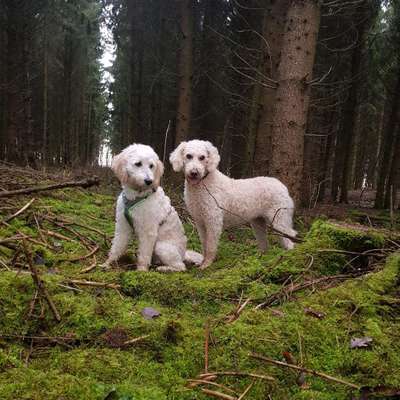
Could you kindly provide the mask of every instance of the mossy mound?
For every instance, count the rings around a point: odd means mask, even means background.
[[[314,377],[307,377],[304,386],[297,385],[297,374],[259,361],[249,356],[252,351],[281,361],[287,351],[302,365],[362,386],[400,387],[400,309],[399,305],[400,255],[394,254],[372,272],[369,251],[385,246],[385,237],[380,232],[354,228],[327,221],[316,221],[302,243],[289,253],[273,246],[266,255],[259,255],[250,230],[242,229],[226,233],[221,243],[217,262],[204,272],[193,268],[182,274],[139,273],[134,271],[92,272],[82,275],[78,273],[91,261],[68,262],[63,259],[88,253],[81,243],[59,240],[62,248],[58,252],[32,244],[32,248],[43,251],[42,257],[46,262],[37,266],[61,317],[61,323],[56,323],[44,300],[37,301],[32,311],[30,305],[36,289],[29,274],[2,270],[0,277],[0,399],[62,399],[66,400],[143,399],[203,399],[210,398],[198,388],[186,388],[187,380],[198,376],[204,369],[204,342],[206,325],[210,326],[209,371],[238,371],[272,376],[276,381],[256,380],[246,399],[320,399],[349,399],[356,390]],[[50,206],[53,214],[72,219],[111,235],[113,230],[113,201],[112,197],[68,191],[67,199],[41,198],[37,206]],[[332,280],[333,287],[315,285],[280,299],[274,307],[255,309],[256,305],[280,290],[283,284],[307,282],[325,276],[351,273],[356,269],[361,276],[343,282]],[[18,229],[39,238],[31,219],[14,219],[2,232],[13,236]],[[253,381],[250,377],[219,377],[217,381],[240,393]],[[106,247],[100,234],[75,225],[76,230],[101,245],[97,255],[99,262],[105,257]],[[73,286],[70,278],[119,284],[119,290],[99,287]],[[355,337],[369,337],[373,340],[368,348],[350,349],[350,340]],[[227,323],[227,317],[247,298],[251,300],[235,322]],[[160,313],[159,317],[147,320],[142,314],[144,307],[152,307]],[[190,247],[198,249],[199,244],[192,227],[187,225]],[[139,337],[137,343],[125,344],[128,340]],[[12,250],[5,250],[4,257],[11,256]],[[342,252],[360,253],[356,260],[350,262],[356,255]]]

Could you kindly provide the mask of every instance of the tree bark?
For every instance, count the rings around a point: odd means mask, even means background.
[[[289,0],[281,0],[279,1],[269,0],[264,14],[263,29],[263,38],[262,42],[263,54],[262,70],[265,77],[273,81],[264,81],[269,85],[273,86],[278,77],[278,67],[280,62],[282,41],[285,24],[285,20],[289,2]],[[258,124],[254,144],[249,150],[254,156],[253,169],[254,175],[268,175],[271,153],[272,118],[275,101],[276,91],[273,87],[261,86],[261,103],[259,107],[260,118]]]
[[[179,59],[179,90],[176,123],[175,146],[186,139],[188,135],[191,121],[192,103],[192,86],[193,64],[193,5],[192,0],[179,0],[181,13],[180,20],[180,26],[182,38]]]
[[[390,170],[386,187],[385,194],[384,206],[385,208],[395,207],[397,199],[397,191],[399,187],[400,173],[400,125],[398,125],[396,131],[395,137],[393,145],[392,154],[390,165]]]
[[[343,153],[344,157],[340,188],[340,196],[339,201],[343,203],[348,203],[348,189],[349,189],[351,173],[353,157],[353,148],[355,136],[356,121],[357,115],[358,95],[360,87],[360,78],[362,67],[362,60],[363,40],[365,31],[367,24],[366,16],[362,15],[364,19],[358,30],[359,39],[357,45],[353,51],[351,65],[351,79],[352,83],[350,88],[349,93],[344,109],[344,115],[343,128],[341,134],[343,137],[343,148],[339,150]]]
[[[385,194],[387,190],[387,185],[391,168],[391,159],[395,138],[395,132],[396,126],[399,120],[400,106],[400,96],[397,94],[400,93],[400,59],[399,61],[399,67],[397,77],[397,81],[393,95],[391,110],[387,124],[385,128],[382,146],[383,150],[383,154],[380,163],[381,166],[378,180],[375,204],[375,208],[385,208]]]
[[[278,85],[273,117],[272,138],[271,173],[285,184],[296,203],[300,203],[303,169],[304,135],[306,127],[310,87],[308,83],[312,78],[312,73],[314,62],[320,19],[320,10],[318,2],[314,0],[291,0],[288,11],[283,39],[281,60],[278,69]]]

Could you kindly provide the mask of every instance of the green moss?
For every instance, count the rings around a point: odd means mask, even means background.
[[[38,266],[50,294],[61,315],[61,323],[56,323],[46,304],[43,318],[39,318],[40,304],[36,305],[33,317],[27,318],[29,307],[35,288],[29,275],[1,271],[0,276],[0,353],[0,398],[5,400],[18,399],[104,400],[108,395],[110,399],[208,399],[199,389],[188,390],[185,386],[187,379],[195,377],[204,370],[204,335],[206,322],[210,325],[209,370],[236,370],[262,373],[276,378],[274,384],[257,381],[246,398],[257,400],[271,397],[275,399],[349,399],[352,395],[347,387],[327,382],[315,377],[307,377],[308,390],[296,385],[296,374],[250,358],[249,352],[257,352],[283,361],[283,352],[288,351],[306,366],[361,385],[375,386],[379,384],[400,387],[400,312],[398,298],[400,275],[400,255],[393,255],[379,271],[348,281],[330,289],[317,288],[299,293],[275,308],[280,314],[273,314],[271,309],[255,309],[254,306],[279,289],[286,280],[299,282],[325,275],[347,272],[349,257],[341,253],[319,251],[326,248],[359,252],[383,246],[385,238],[380,232],[354,229],[328,221],[316,221],[304,241],[289,253],[273,246],[266,255],[260,255],[250,229],[229,231],[223,235],[216,262],[207,270],[190,269],[187,273],[175,274],[94,271],[81,276],[78,272],[92,261],[73,263],[60,260],[88,253],[80,243],[60,240],[62,247],[56,252],[33,244],[32,249],[43,257],[45,264]],[[54,213],[112,234],[114,201],[112,197],[78,191],[65,191],[55,197],[38,199],[38,206],[51,206]],[[78,291],[64,287],[71,277],[122,284],[120,290],[83,287]],[[6,335],[40,335],[72,338],[69,347],[52,342],[35,342],[26,365],[31,341],[7,338]],[[126,338],[147,337],[131,346],[118,348],[110,339],[110,332],[123,332]],[[222,377],[217,380],[241,392],[252,382],[248,377]],[[22,218],[16,218],[10,228],[0,228],[7,235],[14,234],[16,229],[29,229],[32,235],[37,235],[35,228]],[[248,298],[252,299],[238,319],[229,325],[224,318],[236,309],[240,298]],[[100,235],[75,225],[76,230],[100,244],[99,261],[103,259],[107,250]],[[350,349],[350,338],[368,336],[374,340],[368,349]],[[149,305],[162,313],[158,318],[150,320],[143,319],[141,311]],[[199,242],[191,225],[185,225],[191,248],[199,249]],[[325,313],[325,318],[318,319],[304,312],[305,307]],[[361,257],[355,267],[362,268],[365,260]],[[48,229],[57,229],[44,223]]]

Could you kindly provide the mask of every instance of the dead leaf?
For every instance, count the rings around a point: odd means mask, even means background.
[[[293,355],[290,352],[286,351],[282,353],[285,359],[288,364],[297,365],[297,362]]]
[[[310,308],[305,308],[304,310],[305,314],[312,316],[316,318],[321,319],[325,318],[326,314],[322,312],[314,310]]]
[[[127,341],[129,337],[128,332],[125,328],[121,327],[113,327],[115,328],[108,329],[103,335],[103,339],[106,344],[110,347],[114,348],[118,348],[123,347],[125,342]]]
[[[385,386],[379,385],[380,386],[373,387],[369,387],[365,386],[360,389],[360,393],[361,393],[359,400],[365,400],[379,398],[386,398],[388,397],[399,398],[400,394],[400,388],[393,388]]]
[[[371,337],[364,337],[360,338],[352,338],[350,344],[350,348],[362,348],[369,347],[373,340]]]
[[[145,307],[141,312],[142,315],[145,319],[150,320],[158,317],[161,315],[160,312],[155,309],[151,307]]]
[[[307,374],[304,372],[300,372],[296,380],[297,385],[302,389],[304,390],[309,389],[310,385],[306,382]]]
[[[273,316],[279,317],[283,317],[285,316],[284,312],[281,311],[276,309],[271,309],[270,311]]]

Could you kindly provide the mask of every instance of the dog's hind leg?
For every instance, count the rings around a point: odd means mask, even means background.
[[[280,209],[275,215],[272,219],[273,223],[273,227],[279,231],[290,236],[295,237],[298,233],[292,228],[293,224],[293,209],[287,208],[289,209]],[[294,248],[294,242],[288,238],[283,236],[279,236],[279,240],[283,248],[288,250]]]
[[[260,217],[253,219],[250,223],[255,235],[258,245],[259,249],[263,254],[268,248],[268,243],[266,231],[267,229],[267,225],[265,219],[261,217]]]
[[[154,249],[155,253],[160,260],[163,265],[157,268],[157,271],[164,272],[181,272],[186,271],[185,263],[184,265],[183,261],[183,257],[178,248],[174,245],[170,243],[161,241],[157,242]]]

